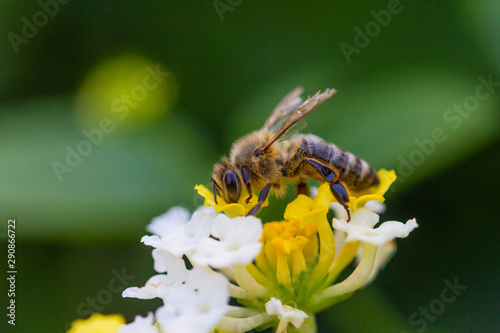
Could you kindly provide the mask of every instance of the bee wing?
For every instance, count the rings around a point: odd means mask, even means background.
[[[280,101],[266,121],[262,129],[269,130],[274,127],[280,124],[280,119],[282,123],[287,116],[292,112],[297,109],[302,102],[300,96],[303,91],[303,87],[298,87],[290,92]]]
[[[274,135],[270,138],[266,144],[262,149],[264,151],[270,147],[278,140],[283,136],[288,133],[291,128],[309,113],[328,99],[334,94],[336,93],[336,89],[327,89],[322,93],[319,91],[313,96],[309,98],[305,101],[289,116],[285,120],[281,125]]]
[[[275,143],[278,142],[283,143],[287,141],[296,134],[301,131],[306,127],[307,127],[307,123],[304,119],[291,126],[280,138],[279,137]]]

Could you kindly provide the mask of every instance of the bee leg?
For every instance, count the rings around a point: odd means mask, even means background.
[[[248,216],[255,215],[260,209],[262,204],[264,203],[268,196],[270,191],[271,187],[273,184],[269,183],[263,188],[259,196],[258,203],[250,210],[246,216]]]
[[[330,189],[332,193],[337,200],[344,208],[348,214],[348,218],[347,222],[349,222],[351,218],[349,208],[346,203],[349,202],[349,197],[346,189],[342,183],[338,179],[336,172],[329,167],[320,162],[312,159],[306,158],[305,161],[315,168],[324,179],[324,180],[330,184]]]
[[[219,194],[219,186],[216,182],[214,178],[211,178],[212,185],[212,189],[214,197],[215,204],[218,204],[217,199],[217,194]]]
[[[349,198],[346,190],[343,184],[338,181],[334,183],[330,183],[330,188],[332,193],[339,203],[343,206],[347,213],[348,217],[347,222],[351,221],[351,217],[350,210],[346,203],[349,202]]]
[[[310,195],[309,187],[308,187],[307,183],[303,182],[304,181],[299,181],[297,184],[296,190],[296,194],[297,196],[301,194],[308,196]]]
[[[242,166],[241,171],[243,178],[243,180],[246,186],[247,190],[249,194],[248,198],[246,199],[246,203],[248,204],[253,195],[251,189],[251,182],[250,175],[247,168]]]

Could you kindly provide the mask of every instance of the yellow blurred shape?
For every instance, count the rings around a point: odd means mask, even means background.
[[[86,76],[77,92],[76,103],[77,117],[83,122],[85,127],[98,127],[100,122],[108,117],[118,129],[125,128],[131,129],[138,128],[162,118],[169,112],[178,97],[178,85],[172,73],[162,65],[151,61],[139,56],[125,55],[108,60],[98,65]]]
[[[125,323],[125,318],[120,314],[108,315],[104,315],[97,313],[93,313],[90,318],[86,319],[77,319],[73,322],[71,327],[67,333],[116,333],[121,325]]]

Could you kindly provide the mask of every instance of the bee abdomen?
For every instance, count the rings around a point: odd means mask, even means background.
[[[339,179],[344,182],[351,190],[360,191],[378,183],[378,177],[374,169],[368,163],[349,152],[343,150],[334,144],[329,143],[314,135],[305,135],[303,139],[301,147],[309,156],[324,162],[330,166],[339,173]]]
[[[359,158],[353,154],[349,152],[344,152],[344,163],[341,167],[340,179],[345,182],[348,187],[353,190],[362,190],[374,185],[378,184],[379,180],[377,175],[374,169],[364,160]],[[334,165],[338,167],[340,165]]]

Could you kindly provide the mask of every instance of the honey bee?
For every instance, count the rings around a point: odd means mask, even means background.
[[[293,134],[289,140],[283,141],[283,137],[290,132],[290,129],[309,113],[333,95],[337,90],[329,89],[317,93],[303,102],[300,96],[303,89],[299,87],[288,94],[275,108],[261,129],[242,137],[233,143],[229,158],[223,156],[220,162],[214,165],[211,181],[214,199],[217,204],[217,194],[229,203],[237,202],[242,195],[248,195],[246,203],[253,197],[252,188],[261,189],[257,204],[247,213],[252,216],[258,212],[270,193],[279,196],[286,192],[286,178],[297,184],[297,193],[308,194],[307,179],[312,178],[324,182],[328,182],[332,193],[338,202],[345,208],[350,221],[350,212],[347,204],[349,200],[348,191],[358,192],[378,184],[379,180],[375,171],[367,162],[312,134]]]

